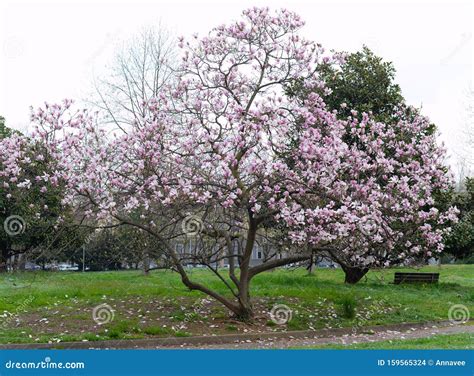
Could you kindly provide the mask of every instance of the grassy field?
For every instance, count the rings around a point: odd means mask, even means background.
[[[375,349],[444,349],[474,349],[474,335],[467,333],[461,334],[437,335],[427,338],[410,339],[400,340],[391,340],[376,342],[362,343],[347,345],[324,345],[311,347],[311,349],[362,349],[366,350]]]
[[[0,343],[50,342],[171,336],[208,335],[218,334],[347,327],[360,327],[383,324],[437,320],[448,320],[448,309],[454,304],[464,304],[470,312],[474,312],[474,265],[448,265],[422,268],[423,271],[440,272],[440,283],[436,285],[392,285],[394,270],[372,271],[358,285],[344,285],[343,274],[339,269],[317,269],[315,275],[308,276],[304,270],[279,270],[259,275],[252,282],[252,294],[256,311],[256,317],[254,323],[243,323],[233,320],[225,309],[199,292],[191,292],[182,285],[177,275],[169,271],[156,271],[147,277],[136,271],[83,273],[71,272],[45,272],[6,274],[0,276]],[[269,310],[276,304],[284,304],[292,309],[292,318],[286,325],[276,325],[269,318]],[[100,325],[92,319],[92,310],[100,304],[106,304],[113,309],[113,318],[110,322]],[[209,273],[203,270],[196,269],[191,273],[194,278],[224,292],[219,282]]]

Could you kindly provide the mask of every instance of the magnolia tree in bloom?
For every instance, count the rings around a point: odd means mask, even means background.
[[[137,227],[158,239],[169,261],[188,288],[204,292],[222,303],[239,318],[247,319],[253,315],[249,284],[255,275],[270,269],[308,259],[312,251],[332,252],[357,264],[385,266],[442,249],[441,232],[436,227],[452,218],[452,214],[431,209],[434,190],[447,188],[449,184],[441,164],[442,152],[434,146],[434,138],[423,135],[426,119],[420,118],[398,125],[405,137],[401,137],[389,126],[373,122],[368,115],[359,123],[354,119],[338,120],[336,112],[327,111],[324,102],[325,87],[316,74],[319,63],[330,64],[339,60],[341,56],[325,56],[322,47],[299,36],[298,31],[304,24],[298,15],[284,10],[272,14],[268,9],[253,8],[244,12],[241,21],[215,28],[205,37],[179,41],[183,59],[175,81],[148,103],[150,114],[125,133],[114,134],[98,127],[93,116],[86,111],[73,112],[70,100],[33,112],[32,120],[37,125],[32,137],[43,143],[55,162],[44,179],[66,186],[63,204],[76,206],[87,216],[105,225],[123,224]],[[228,289],[228,294],[222,294],[192,279],[185,266],[190,263],[206,265]],[[303,100],[286,95],[286,87],[301,81],[312,94]],[[256,248],[271,244],[259,265],[251,265],[252,255]],[[191,232],[193,249],[177,250],[176,242],[189,238]],[[288,241],[281,239],[282,231],[271,224],[277,222],[284,225],[283,233],[289,235]],[[15,179],[16,171],[11,164],[7,179]],[[186,227],[191,217],[196,227],[190,231]],[[348,134],[359,142],[349,143],[345,141]],[[217,267],[222,260],[227,262],[228,268]]]
[[[72,214],[71,208],[61,205],[62,187],[49,181],[51,161],[41,143],[34,142],[14,131],[6,137],[0,138],[0,272],[10,269],[23,268],[25,260],[24,254],[30,255],[34,252],[37,256],[53,248],[55,253],[67,246],[72,246],[81,241],[81,235],[76,226],[68,227],[64,226],[62,222]]]
[[[443,236],[450,231],[449,224],[457,221],[457,208],[438,208],[435,198],[452,188],[452,182],[443,163],[446,151],[438,147],[428,119],[418,115],[413,110],[414,115],[409,117],[399,113],[400,122],[392,124],[377,123],[364,113],[361,121],[357,120],[355,111],[348,119],[341,122],[339,137],[334,138],[334,127],[332,133],[333,138],[321,144],[320,140],[327,131],[327,124],[317,122],[303,132],[298,150],[294,169],[297,176],[293,190],[292,200],[281,206],[279,215],[291,229],[290,236],[296,243],[311,244],[317,251],[321,245],[326,245],[325,253],[341,265],[346,274],[346,283],[357,283],[371,267],[385,267],[402,264],[407,265],[423,261],[441,252],[444,248]],[[329,151],[326,145],[333,145]],[[320,164],[326,159],[327,163]]]

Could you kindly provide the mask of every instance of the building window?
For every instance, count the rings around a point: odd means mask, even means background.
[[[262,259],[262,253],[263,252],[259,251],[257,253],[257,259]]]

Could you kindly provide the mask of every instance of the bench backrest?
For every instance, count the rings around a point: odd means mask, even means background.
[[[437,283],[439,280],[439,273],[415,273],[395,272],[394,282],[395,284],[406,283]]]

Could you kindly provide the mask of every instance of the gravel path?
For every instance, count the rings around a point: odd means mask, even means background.
[[[347,345],[352,344],[392,340],[401,340],[408,339],[425,338],[440,334],[472,333],[474,336],[474,325],[457,325],[451,324],[447,326],[432,325],[421,328],[411,328],[403,331],[389,330],[367,334],[346,334],[341,336],[337,336],[314,338],[294,338],[290,337],[287,339],[274,339],[258,340],[254,341],[246,340],[235,342],[231,344],[194,345],[184,344],[174,348],[192,348],[215,349],[251,349],[280,348],[307,347],[316,345],[335,344]]]
[[[49,343],[12,344],[0,344],[0,349],[45,349],[49,348],[72,349],[196,349],[231,349],[302,348],[316,345],[335,344],[345,345],[390,340],[398,340],[424,338],[439,334],[474,333],[474,325],[454,324],[448,321],[441,322],[421,323],[404,323],[360,328],[354,333],[351,328],[322,329],[315,331],[303,331],[222,335],[201,336],[184,338],[178,337],[116,340]]]

